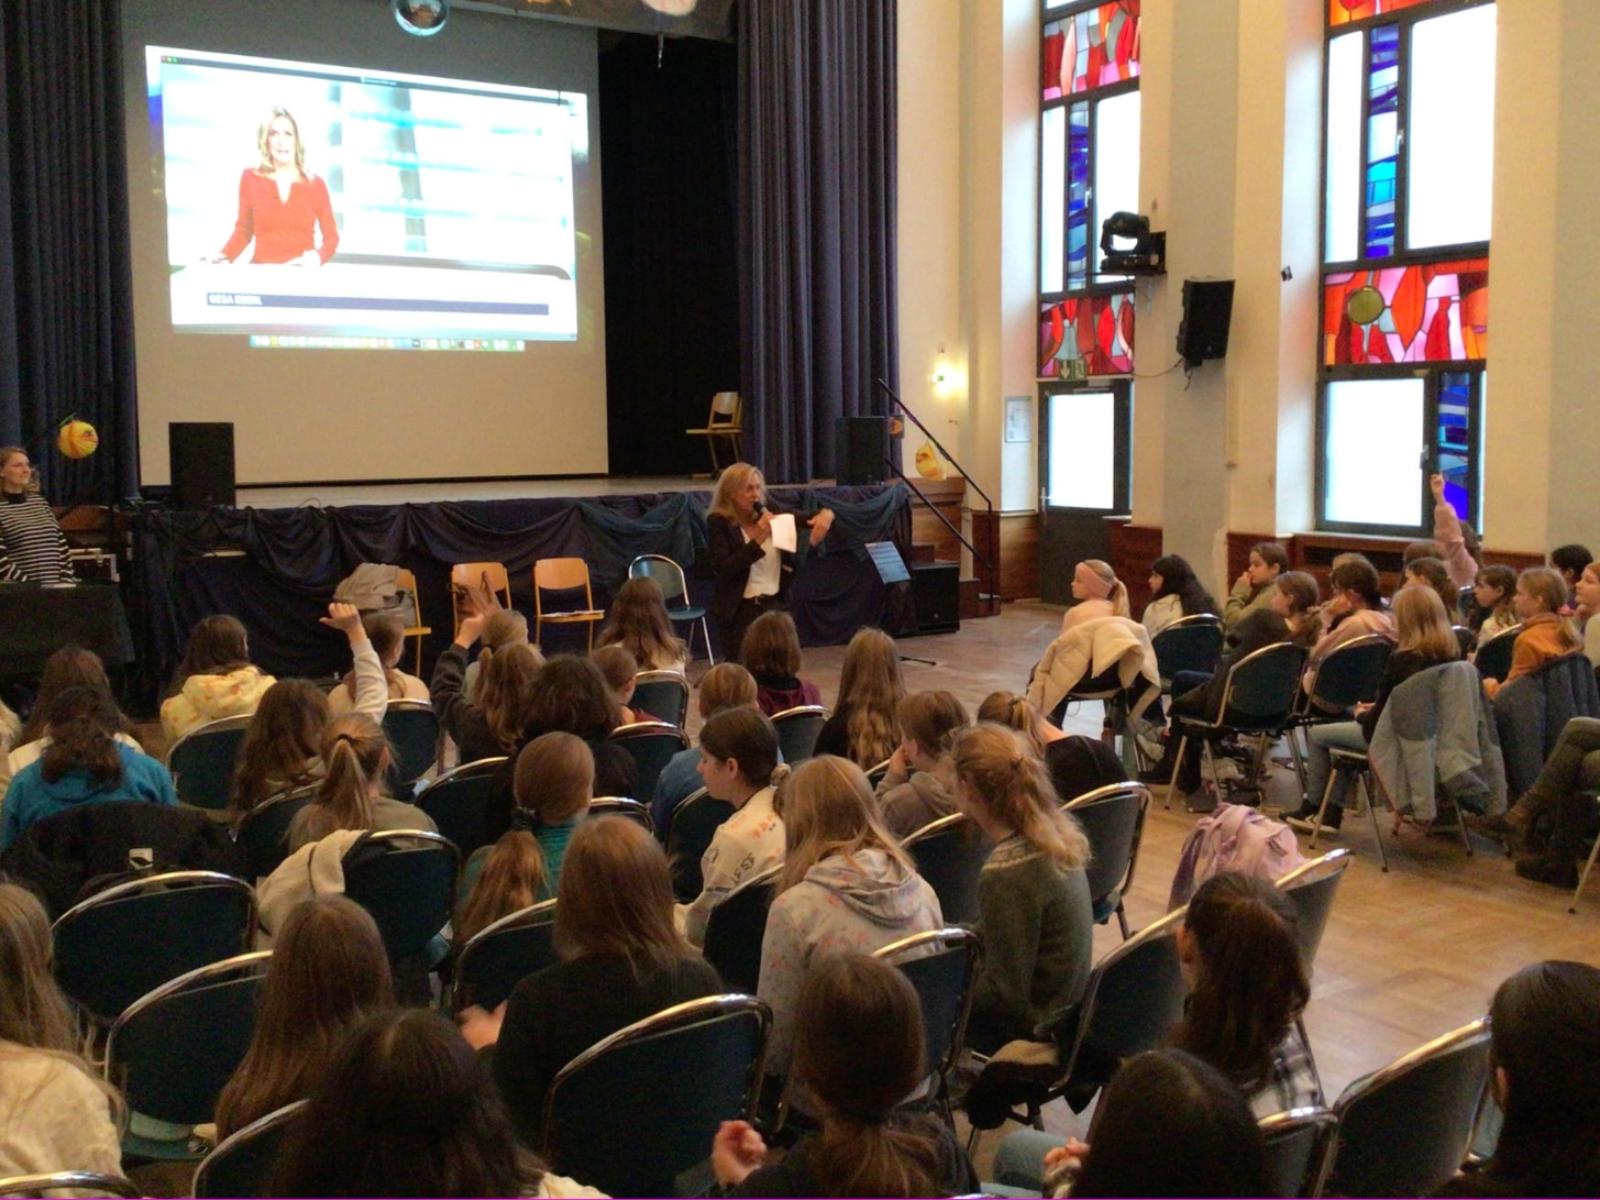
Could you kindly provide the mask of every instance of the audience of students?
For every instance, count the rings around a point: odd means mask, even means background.
[[[1522,627],[1513,644],[1512,664],[1505,680],[1487,677],[1482,681],[1486,692],[1492,699],[1506,683],[1537,670],[1553,659],[1575,652],[1583,647],[1583,642],[1562,612],[1567,602],[1567,583],[1562,574],[1553,569],[1536,567],[1522,571],[1518,578],[1513,607]]]
[[[614,597],[608,620],[597,638],[597,646],[619,645],[631,652],[639,671],[667,670],[683,674],[687,668],[688,646],[676,635],[666,608],[663,593],[655,579],[640,576],[628,579]]]
[[[699,773],[700,751],[691,747],[674,755],[662,769],[657,778],[654,794],[650,801],[653,823],[658,838],[665,842],[673,813],[681,802],[704,785]],[[758,701],[758,690],[755,680],[741,664],[724,662],[709,669],[700,679],[696,703],[702,723],[721,711],[732,708],[756,708]]]
[[[1225,629],[1231,632],[1247,614],[1270,605],[1272,596],[1272,586],[1281,573],[1290,570],[1289,558],[1283,547],[1275,542],[1259,542],[1251,548],[1246,568],[1235,582],[1226,601],[1222,615]]]
[[[817,686],[799,676],[803,666],[798,633],[792,617],[785,611],[774,610],[757,617],[745,633],[740,660],[757,682],[757,705],[763,713],[771,716],[790,708],[823,703]]]
[[[1091,621],[1113,616],[1125,618],[1131,617],[1127,588],[1116,576],[1113,567],[1101,560],[1083,560],[1076,565],[1070,587],[1075,604],[1068,608],[1062,620],[1061,634]]]
[[[340,830],[410,830],[437,831],[433,819],[416,806],[388,797],[383,791],[393,759],[390,746],[381,726],[366,714],[354,713],[331,720],[324,730],[320,750],[325,773],[312,800],[294,816],[289,826],[288,843],[291,852]]]
[[[543,664],[543,656],[538,647],[531,645],[526,617],[514,609],[492,607],[481,627],[479,653],[467,667],[462,682],[462,692],[469,701],[478,702],[478,684],[483,670],[495,654],[513,645],[528,646],[533,652],[537,666]]]
[[[1068,801],[1102,786],[1126,781],[1126,773],[1114,749],[1100,738],[1066,733],[1044,717],[1026,697],[1009,691],[995,691],[985,698],[978,710],[977,720],[1005,726],[1021,734],[1029,748],[1043,761],[1059,798]]]
[[[599,667],[588,658],[561,654],[545,663],[534,679],[528,694],[527,716],[516,751],[540,735],[553,732],[571,733],[586,742],[593,756],[595,765],[594,794],[634,798],[638,783],[638,771],[632,755],[608,737],[618,724],[618,709]],[[503,771],[506,784],[504,795],[510,797],[510,766]]]
[[[1149,582],[1151,597],[1140,619],[1152,637],[1182,617],[1209,613],[1217,614],[1217,603],[1200,582],[1186,559],[1176,555],[1164,555],[1156,560],[1152,567]]]
[[[905,737],[890,759],[888,769],[875,790],[879,815],[884,827],[901,839],[935,820],[956,812],[954,768],[949,754],[956,734],[970,723],[966,711],[954,694],[943,690],[912,693],[899,705],[899,720]]]
[[[1322,606],[1323,631],[1312,648],[1302,678],[1303,686],[1309,692],[1313,686],[1317,668],[1338,647],[1359,637],[1378,635],[1393,640],[1395,635],[1393,620],[1385,608],[1377,569],[1363,556],[1351,553],[1336,563],[1330,574],[1331,599]]]
[[[45,663],[29,718],[25,723],[19,723],[9,709],[5,710],[12,728],[12,739],[8,753],[0,762],[0,796],[4,795],[11,779],[20,771],[37,761],[49,744],[48,717],[56,696],[69,687],[86,687],[114,700],[110,683],[101,660],[94,652],[75,646],[66,646],[52,653]],[[140,743],[132,736],[133,724],[121,713],[115,738],[118,743],[134,750],[142,750]]]
[[[249,662],[246,628],[235,616],[222,614],[205,617],[191,629],[188,644],[159,710],[164,735],[171,741],[211,720],[251,714],[274,679]]]
[[[431,697],[427,682],[400,669],[398,665],[405,648],[405,625],[401,617],[391,612],[369,614],[362,618],[362,626],[368,643],[382,670],[386,700],[428,701]],[[327,697],[330,716],[339,716],[354,711],[370,711],[370,705],[362,702],[361,664],[359,660]]]
[[[510,641],[497,650],[484,649],[477,660],[480,671],[474,688],[469,689],[466,677],[468,655],[488,622],[500,619],[498,611],[489,615],[474,611],[464,617],[451,646],[437,658],[429,693],[441,730],[455,742],[462,763],[509,755],[521,744],[531,713],[534,684],[545,664],[536,649],[525,641]]]
[[[1477,643],[1479,647],[1519,623],[1513,607],[1517,584],[1517,573],[1510,567],[1500,564],[1490,564],[1481,568],[1476,577],[1473,592],[1473,606],[1468,619],[1469,627],[1477,634]]]
[[[906,693],[901,674],[898,650],[893,640],[880,630],[871,627],[859,629],[849,642],[842,667],[838,699],[817,737],[813,752],[849,758],[866,771],[889,758],[902,739],[898,721],[898,706]]]

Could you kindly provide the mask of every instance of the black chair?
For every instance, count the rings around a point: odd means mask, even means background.
[[[1486,678],[1494,678],[1504,682],[1511,668],[1515,640],[1522,630],[1520,623],[1504,630],[1479,646],[1473,661],[1482,676]]]
[[[1303,698],[1290,722],[1289,743],[1300,785],[1302,803],[1306,801],[1307,777],[1304,756],[1296,731],[1312,725],[1346,720],[1356,704],[1375,701],[1394,642],[1385,636],[1373,634],[1356,638],[1337,647],[1316,668],[1309,691]]]
[[[256,924],[255,896],[249,884],[232,876],[206,871],[180,871],[151,876],[116,885],[77,904],[53,923],[54,969],[58,983],[80,1011],[102,1025],[110,1023],[145,994],[197,968],[239,955],[250,947]]]
[[[1220,618],[1213,613],[1186,615],[1164,628],[1151,639],[1164,692],[1170,692],[1173,678],[1180,670],[1208,675],[1214,673],[1219,664],[1223,642],[1223,630]]]
[[[637,770],[637,783],[635,799],[648,800],[653,797],[658,776],[672,758],[690,745],[688,735],[681,727],[664,722],[636,722],[619,726],[609,735],[611,741],[626,750],[633,759]]]
[[[1354,860],[1349,849],[1337,849],[1300,865],[1280,878],[1276,884],[1290,899],[1297,911],[1297,931],[1303,959],[1308,972],[1312,967],[1328,922],[1342,876]]]
[[[66,1193],[83,1192],[93,1196],[112,1196],[132,1199],[144,1196],[144,1192],[124,1176],[88,1171],[63,1171],[51,1173],[25,1175],[0,1178],[0,1197],[41,1197],[47,1195],[56,1196]]]
[[[400,830],[364,832],[344,854],[345,895],[368,910],[376,924],[392,963],[421,953],[452,918],[456,880],[460,871],[460,853],[448,839],[432,832]]]
[[[870,785],[875,789],[886,776],[892,759],[886,759],[865,770],[865,774]]]
[[[394,751],[394,762],[391,777],[396,786],[408,788],[433,765],[437,755],[439,740],[439,727],[436,714],[428,700],[390,700],[382,721],[382,726]]]
[[[288,1128],[310,1102],[301,1099],[268,1113],[226,1137],[199,1163],[193,1179],[192,1192],[196,1200],[231,1197],[252,1198],[271,1196],[268,1184],[278,1149]]]
[[[677,804],[667,829],[666,846],[676,900],[685,903],[693,902],[703,889],[701,862],[717,828],[737,811],[730,803],[713,798],[703,786]]]
[[[509,813],[500,795],[500,768],[507,760],[503,757],[492,757],[461,765],[435,779],[416,798],[416,803],[434,822],[439,832],[453,843],[464,856],[496,841],[504,832]]]
[[[974,986],[982,965],[983,951],[982,938],[976,931],[959,927],[948,927],[902,938],[874,952],[873,957],[888,961],[900,969],[917,991],[924,1023],[926,1061],[932,1085],[931,1093],[940,1104],[946,1118],[954,1127],[947,1085],[964,1049],[966,1028],[972,1004]]]
[[[1083,794],[1062,807],[1078,821],[1090,843],[1091,857],[1086,869],[1096,924],[1107,922],[1113,914],[1117,916],[1124,939],[1132,935],[1125,913],[1124,900],[1135,870],[1151,795],[1148,789],[1135,782],[1103,786]]]
[[[776,881],[782,869],[781,864],[745,880],[712,909],[707,920],[703,949],[704,959],[716,969],[728,989],[754,994],[759,980],[762,946],[768,913],[776,891]]]
[[[654,822],[648,807],[635,800],[619,797],[595,797],[590,803],[587,816],[592,819],[603,816],[617,816],[622,817],[642,826],[648,832],[654,834]]]
[[[547,1092],[542,1125],[542,1155],[555,1169],[613,1196],[674,1196],[677,1175],[704,1161],[721,1121],[754,1118],[758,1105],[771,1015],[765,1003],[746,995],[721,995],[676,1005],[612,1034],[560,1069]]]
[[[1347,1087],[1333,1108],[1339,1119],[1337,1145],[1318,1189],[1323,1194],[1366,1197],[1430,1195],[1455,1174],[1467,1155],[1490,1065],[1490,1033],[1486,1019],[1480,1019],[1430,1042]]]
[[[476,1003],[490,1012],[508,998],[520,980],[557,961],[553,938],[556,899],[549,899],[502,917],[472,936],[462,949],[456,965],[454,988],[449,1007],[456,1012]]]
[[[1450,614],[1453,618],[1458,616],[1464,618],[1469,618],[1475,605],[1475,586],[1470,584],[1458,589],[1458,596],[1454,612]]]
[[[180,802],[195,807],[216,811],[226,809],[230,798],[237,757],[252,718],[246,715],[219,719],[202,724],[179,737],[168,749],[165,760]]]
[[[243,856],[246,878],[261,879],[271,874],[288,855],[288,832],[294,818],[316,796],[317,784],[269,796],[243,816],[235,833],[235,839]]]
[[[691,657],[693,653],[694,624],[699,624],[710,665],[716,665],[711,647],[706,608],[690,603],[685,575],[681,566],[667,555],[647,554],[636,557],[630,564],[628,573],[630,578],[643,576],[653,578],[661,588],[669,618],[675,623],[681,622],[690,624],[688,647]]]
[[[1334,1144],[1338,1126],[1338,1118],[1331,1110],[1321,1107],[1306,1107],[1266,1116],[1258,1122],[1264,1141],[1268,1196],[1312,1200],[1319,1195],[1318,1186]]]
[[[777,733],[784,762],[794,766],[813,756],[816,742],[828,715],[827,710],[820,705],[804,705],[790,708],[773,715],[772,722]]]
[[[252,1037],[256,1006],[271,954],[270,950],[240,955],[204,966],[173,979],[135,1001],[113,1022],[106,1043],[106,1077],[121,1090],[129,1110],[155,1120],[187,1127],[211,1121],[216,1100],[246,1054]],[[167,1142],[130,1132],[123,1136],[124,1161],[195,1160],[202,1156],[201,1149],[186,1137]]]
[[[676,671],[660,670],[640,671],[635,677],[635,688],[631,703],[632,707],[644,710],[664,722],[682,727],[687,713],[690,689],[684,675]]]
[[[936,820],[909,834],[903,841],[902,846],[912,857],[918,872],[934,890],[939,899],[944,921],[953,924],[976,924],[979,916],[978,895],[978,876],[993,847],[971,819],[959,812]]]

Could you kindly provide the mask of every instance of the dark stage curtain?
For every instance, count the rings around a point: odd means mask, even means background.
[[[889,411],[876,381],[880,377],[897,389],[896,238],[896,0],[742,0],[737,18],[741,99],[739,136],[742,389],[746,401],[747,453],[774,480],[793,481],[833,475],[835,418]]]
[[[55,503],[108,502],[137,494],[137,430],[118,6],[108,0],[6,0],[0,9],[0,230],[0,441],[25,443],[41,470],[46,495]],[[53,430],[73,411],[98,428],[99,452],[79,463],[64,459],[54,448]]]

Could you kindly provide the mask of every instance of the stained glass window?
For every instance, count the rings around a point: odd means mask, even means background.
[[[1481,443],[1479,432],[1474,426],[1473,374],[1465,371],[1447,371],[1440,374],[1435,420],[1434,455],[1437,470],[1445,479],[1445,498],[1460,520],[1475,521],[1474,501],[1480,490],[1477,475],[1477,448]]]
[[[1476,259],[1325,274],[1324,280],[1323,365],[1443,362],[1481,360],[1487,357],[1488,259]]]
[[[1395,224],[1399,138],[1399,28],[1393,24],[1374,28],[1369,34],[1367,147],[1364,238],[1366,256],[1376,258],[1391,255],[1395,248]]]
[[[1391,14],[1430,0],[1328,0],[1328,26],[1333,27],[1382,15]]]
[[[1045,25],[1041,59],[1043,101],[1047,101],[1136,78],[1139,72],[1139,0],[1112,0]]]
[[[1093,375],[1127,374],[1133,370],[1135,313],[1132,293],[1123,292],[1069,298],[1041,307],[1039,377],[1053,379],[1079,379]]]
[[[1090,146],[1090,107],[1086,102],[1071,105],[1069,112],[1067,142],[1067,256],[1066,271],[1068,287],[1081,287],[1088,282]]]

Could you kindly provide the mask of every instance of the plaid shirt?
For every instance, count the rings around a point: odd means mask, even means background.
[[[1324,1099],[1320,1081],[1310,1049],[1300,1035],[1298,1027],[1293,1027],[1273,1052],[1271,1072],[1267,1080],[1250,1097],[1252,1111],[1258,1118],[1303,1107],[1324,1105]]]

